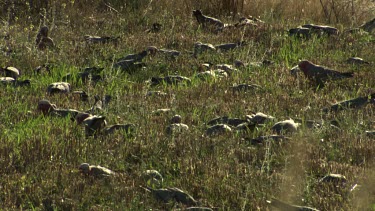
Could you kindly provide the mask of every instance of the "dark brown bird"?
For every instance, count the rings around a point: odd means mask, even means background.
[[[54,47],[55,45],[54,41],[48,36],[49,28],[46,26],[42,26],[37,35],[36,42],[36,46],[37,46],[39,50],[44,50],[48,47]]]
[[[350,78],[354,76],[354,72],[339,72],[322,66],[316,65],[309,61],[305,60],[303,60],[297,65],[300,69],[308,79],[319,84],[320,85],[324,85],[325,82],[332,80],[337,80],[346,78]]]

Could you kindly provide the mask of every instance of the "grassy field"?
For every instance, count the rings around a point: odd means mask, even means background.
[[[277,1],[245,1],[239,15],[223,11],[217,13],[216,1],[206,4],[199,1],[181,1],[127,1],[126,5],[115,1],[111,4],[67,1],[63,3],[49,2],[45,9],[37,10],[29,5],[4,4],[1,16],[2,23],[0,67],[15,66],[22,72],[19,80],[31,79],[31,87],[2,86],[0,93],[0,207],[5,210],[184,210],[188,206],[173,201],[166,203],[159,201],[141,187],[151,186],[143,178],[143,172],[151,169],[159,171],[164,177],[163,187],[176,187],[187,192],[203,206],[219,210],[273,210],[267,201],[273,197],[292,204],[309,206],[322,210],[375,210],[375,139],[365,134],[365,130],[375,130],[375,108],[373,103],[359,109],[349,109],[333,113],[323,113],[322,109],[334,103],[375,93],[375,33],[344,33],[345,29],[358,26],[374,17],[374,3],[367,1],[357,1],[351,6],[340,4],[326,8],[332,15],[325,18],[320,1],[308,1],[305,6],[298,1],[287,1],[283,4]],[[233,132],[215,136],[206,136],[207,122],[219,116],[243,118],[253,112],[262,112],[275,117],[277,121],[291,119],[337,121],[341,129],[334,129],[327,124],[315,130],[303,125],[287,141],[279,142],[269,140],[254,146],[247,140],[263,135],[271,135],[272,122],[248,132]],[[120,130],[108,136],[86,137],[83,126],[77,124],[70,119],[43,115],[36,110],[39,100],[47,99],[59,108],[68,108],[86,111],[94,104],[94,96],[112,95],[112,101],[96,114],[105,116],[109,125],[133,123],[138,128],[130,135]],[[300,72],[295,78],[289,71],[300,60],[306,60],[341,71],[354,71],[355,78],[331,82],[321,89],[316,89]],[[102,82],[71,81],[72,91],[83,90],[89,95],[89,102],[83,102],[74,94],[47,94],[47,87],[50,83],[62,81],[63,76],[80,72],[84,67],[103,66]],[[235,23],[243,15],[257,15],[266,23],[253,28],[229,30],[214,34],[199,26],[192,14],[192,9],[198,9],[227,23]],[[144,60],[146,67],[133,73],[127,73],[113,67],[114,61],[128,54],[144,50],[149,46],[178,50],[182,55],[173,61],[161,55],[147,56]],[[273,65],[243,67],[226,78],[204,81],[194,78],[202,63],[231,64],[236,60],[247,62],[260,62],[266,59],[273,61]],[[300,39],[288,36],[287,30],[306,23],[329,24],[339,29],[341,33],[336,36],[314,36],[310,39]],[[205,52],[193,58],[194,45],[197,41],[214,44],[246,41],[248,45],[226,52]],[[153,77],[175,74],[192,78],[191,84],[186,86],[164,85],[150,87],[146,81]],[[77,167],[84,162],[109,168],[117,174],[105,179],[98,179],[82,175]],[[44,25],[50,26],[50,36],[57,46],[41,51],[34,46],[39,28]],[[183,122],[189,126],[189,131],[171,136],[164,132],[174,114],[180,114]],[[338,187],[318,181],[329,173],[345,175],[348,184]],[[117,43],[91,44],[84,41],[84,35],[111,36],[120,37]],[[230,86],[242,83],[258,84],[262,89],[245,92],[233,92]],[[373,63],[370,65],[348,65],[345,60],[354,55]],[[52,71],[36,74],[35,67],[49,63]],[[163,24],[159,33],[145,33],[156,22]],[[146,96],[147,91],[164,91],[167,96]],[[152,112],[162,108],[170,108],[171,112],[158,115]],[[358,183],[357,189],[349,190]]]

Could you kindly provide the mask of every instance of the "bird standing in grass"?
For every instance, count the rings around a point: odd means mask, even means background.
[[[109,169],[105,168],[106,167],[91,165],[87,163],[83,163],[79,165],[79,170],[82,174],[92,176],[96,178],[102,178],[107,177],[113,175],[115,175],[115,173]]]
[[[325,82],[329,81],[342,79],[346,78],[350,78],[354,76],[354,72],[340,72],[321,66],[314,64],[311,62],[306,60],[302,60],[298,65],[300,69],[309,80],[315,82],[320,85],[324,85]]]
[[[48,36],[49,28],[46,26],[42,26],[37,35],[36,42],[36,46],[37,46],[39,50],[44,50],[48,47],[54,47],[55,45],[54,41]]]
[[[213,26],[218,28],[222,28],[224,27],[224,23],[218,19],[204,15],[203,14],[201,10],[194,10],[193,12],[193,16],[196,17],[198,24],[199,24],[205,27],[209,26]]]

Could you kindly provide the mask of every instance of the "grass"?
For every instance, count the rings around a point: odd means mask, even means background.
[[[160,6],[153,2],[125,6],[111,3],[118,12],[108,10],[100,11],[93,5],[77,12],[69,2],[47,8],[44,20],[20,14],[13,21],[7,13],[2,14],[4,36],[9,35],[0,45],[3,52],[1,66],[15,66],[22,71],[21,79],[32,79],[31,87],[3,86],[0,92],[0,175],[0,201],[4,209],[51,210],[143,210],[150,209],[169,210],[186,207],[181,204],[159,202],[141,188],[147,184],[142,178],[142,172],[148,169],[158,170],[164,177],[164,187],[176,187],[186,191],[205,206],[226,210],[270,210],[266,201],[273,197],[295,204],[306,205],[323,210],[374,210],[374,163],[375,141],[364,134],[364,130],[374,130],[374,104],[355,110],[346,110],[330,114],[322,114],[321,109],[335,102],[366,95],[375,90],[374,66],[352,66],[344,62],[349,56],[358,56],[375,63],[373,35],[341,34],[336,37],[314,37],[308,40],[295,39],[287,36],[286,29],[314,21],[325,23],[318,14],[293,12],[283,4],[273,14],[260,3],[256,11],[248,10],[254,15],[260,15],[269,25],[255,30],[226,32],[217,34],[205,32],[191,16],[192,3],[182,1],[172,5],[167,1],[160,1]],[[316,130],[303,127],[286,142],[280,143],[270,141],[258,146],[249,145],[244,139],[270,134],[271,123],[250,133],[234,133],[211,137],[205,136],[206,123],[217,116],[244,117],[252,112],[263,112],[282,120],[289,118],[337,120],[342,130],[336,131],[326,126]],[[137,132],[130,137],[121,130],[109,136],[85,138],[84,129],[68,119],[40,115],[36,110],[38,100],[47,99],[61,108],[72,108],[84,111],[92,106],[95,95],[111,95],[114,99],[98,114],[105,115],[109,125],[131,123],[137,124]],[[206,62],[231,64],[237,59],[251,62],[269,59],[276,63],[267,67],[247,67],[225,79],[203,82],[194,78],[190,86],[168,86],[148,87],[145,82],[152,77],[176,74],[191,77],[198,71],[199,64]],[[342,71],[355,71],[355,78],[331,83],[319,90],[312,88],[301,73],[296,79],[288,72],[301,58]],[[85,90],[90,95],[90,102],[82,102],[72,95],[47,95],[46,90],[48,84],[59,81],[68,73],[75,73],[88,66],[104,66],[104,81],[96,83],[72,82],[72,90]],[[140,51],[151,45],[178,50],[183,54],[173,62],[161,56],[146,57],[147,69],[130,74],[113,69],[113,58]],[[241,40],[249,42],[246,47],[223,53],[205,53],[194,59],[190,54],[196,41],[218,44]],[[78,165],[83,162],[104,166],[118,173],[112,178],[101,180],[85,177],[78,172]],[[50,34],[58,48],[39,52],[33,44],[40,24],[54,25]],[[316,182],[327,173],[345,174],[349,185],[360,184],[358,190],[350,192],[348,187],[339,189]],[[180,114],[190,129],[188,133],[169,137],[164,133],[172,114]],[[85,34],[120,36],[119,44],[89,45],[82,39]],[[260,85],[263,89],[244,93],[233,93],[229,87],[236,83],[252,83]],[[35,74],[32,69],[45,63],[54,64],[51,73]],[[149,34],[143,33],[155,21],[164,25],[161,33]],[[365,10],[356,17],[356,26],[372,18],[372,14]],[[148,90],[159,90],[168,93],[163,97],[144,97]],[[344,18],[333,26],[347,28],[353,25]],[[152,111],[161,108],[171,108],[172,113],[155,115]],[[231,23],[236,20],[211,12],[214,16]],[[319,8],[319,4],[310,2],[310,7]],[[267,5],[278,6],[276,0]]]

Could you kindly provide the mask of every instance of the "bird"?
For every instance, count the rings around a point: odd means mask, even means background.
[[[162,201],[166,203],[170,201],[175,201],[179,203],[181,203],[188,206],[194,206],[200,204],[194,198],[180,189],[178,188],[173,187],[154,189],[149,187],[143,188],[145,187],[141,187],[147,191],[151,192],[156,199]]]
[[[166,130],[166,134],[169,135],[175,134],[177,133],[181,133],[185,131],[188,131],[189,129],[188,125],[182,123],[182,117],[179,115],[175,115],[170,119],[171,124],[167,126]]]
[[[92,116],[90,116],[83,120],[83,123],[85,127],[85,133],[87,137],[90,136],[96,136],[101,133],[102,129],[106,126],[107,123],[104,116],[100,116],[94,115]]]
[[[294,36],[298,38],[310,38],[312,33],[310,32],[312,32],[310,28],[303,27],[299,26],[300,27],[294,28],[289,29],[288,34],[289,32],[289,36]]]
[[[302,60],[304,61],[299,62],[298,66],[300,69],[309,80],[317,83],[320,85],[324,86],[324,83],[328,81],[354,77],[354,73],[352,72],[340,72],[330,69],[326,67],[317,65],[312,63],[312,62],[306,60]]]
[[[65,117],[69,116],[72,118],[70,119],[74,119],[78,116],[83,114],[84,113],[74,109],[60,109],[54,104],[50,103],[50,101],[45,99],[38,101],[37,111],[39,111],[43,113],[44,115],[48,115],[56,117]]]
[[[191,84],[191,79],[183,76],[177,75],[167,75],[169,76],[161,77],[152,77],[150,81],[151,82],[151,86],[154,86],[162,84],[173,85],[177,85],[184,84],[188,85]]]
[[[301,124],[299,123],[294,122],[293,118],[288,120],[286,120],[275,123],[272,127],[271,130],[275,132],[279,135],[281,135],[287,133],[292,133],[296,132],[298,128]]]
[[[130,59],[128,60],[122,60],[118,62],[116,62],[113,66],[114,69],[119,69],[125,72],[130,73],[135,72],[133,71],[138,70],[143,68],[147,65],[145,63],[141,62],[137,62],[136,60]]]
[[[231,43],[227,43],[221,44],[214,46],[217,50],[226,51],[232,50],[239,47],[247,45],[246,44],[246,42],[242,41],[243,42]]]
[[[161,31],[162,25],[162,24],[155,22],[157,23],[153,23],[151,27],[152,28],[150,28],[144,31],[147,33],[157,33]]]
[[[112,134],[116,131],[119,130],[123,130],[127,132],[127,133],[130,132],[134,131],[136,127],[136,125],[132,124],[114,124],[116,125],[112,125],[104,128],[104,132],[103,130],[104,135],[108,135]]]
[[[82,124],[85,119],[92,116],[93,115],[85,112],[81,112],[79,113],[74,117],[74,121],[78,122],[77,123],[77,125],[78,125]]]
[[[194,51],[193,55],[196,57],[199,54],[203,52],[210,51],[216,51],[216,49],[213,45],[208,43],[196,42],[194,45]]]
[[[337,28],[329,26],[321,25],[310,24],[306,24],[301,26],[303,28],[307,28],[323,33],[321,34],[325,34],[330,36],[331,35],[337,35],[339,34],[339,30]]]
[[[57,107],[55,104],[50,103],[50,101],[45,99],[38,101],[38,103],[37,110],[42,112],[43,114],[47,114],[52,111],[58,108]]]
[[[167,58],[171,59],[175,59],[182,54],[180,53],[182,52],[176,51],[178,50],[164,49],[160,49],[154,46],[148,46],[146,50],[151,54],[149,55],[153,55],[157,53],[162,54]]]
[[[290,140],[290,138],[283,135],[270,135],[266,136],[259,136],[255,138],[251,139],[244,139],[250,142],[250,144],[254,145],[263,143],[264,141],[268,140],[272,140],[278,142],[286,140]]]
[[[221,124],[225,124],[229,126],[235,127],[241,124],[248,122],[246,119],[234,118],[230,118],[226,116],[222,116],[222,117],[215,118],[211,120],[206,124],[209,125],[214,125]]]
[[[91,43],[94,44],[98,43],[102,44],[111,43],[111,42],[116,44],[118,41],[120,37],[116,37],[104,36],[99,36],[85,35],[84,38],[87,43]]]
[[[249,119],[249,121],[254,123],[257,124],[263,124],[267,122],[275,120],[275,117],[265,114],[261,112],[257,112],[257,113],[245,116]]]
[[[247,18],[245,17],[243,17],[239,19],[238,23],[235,23],[234,26],[238,28],[241,28],[247,26],[254,26],[256,27],[258,23],[264,24],[264,21],[261,20],[257,18],[251,16]]]
[[[4,85],[8,85],[21,86],[28,86],[32,83],[31,82],[29,79],[23,80],[17,80],[12,77],[0,77],[0,83]]]
[[[39,31],[37,35],[36,42],[36,46],[37,46],[39,50],[44,50],[48,47],[54,47],[55,45],[53,39],[48,36],[49,28],[46,26],[42,26]]]
[[[95,178],[102,178],[110,176],[115,175],[115,174],[116,173],[109,169],[98,165],[98,166],[87,164],[89,163],[84,163],[80,164],[79,168],[78,168],[81,173],[88,176],[92,176]]]
[[[373,19],[365,23],[358,28],[362,29],[363,29],[363,30],[368,32],[371,33],[373,29],[374,31],[375,27],[375,18],[373,18]]]
[[[316,209],[311,207],[304,206],[292,205],[281,201],[275,198],[272,198],[269,202],[267,199],[267,203],[268,203],[272,206],[277,208],[281,211],[320,211]]]
[[[366,64],[370,64],[370,62],[366,61],[363,59],[359,57],[351,57],[349,58],[345,61],[349,64],[358,65]]]
[[[345,184],[347,181],[346,177],[344,175],[338,174],[330,174],[326,175],[322,178],[319,181],[319,182],[324,183],[333,183],[338,185],[339,184]]]
[[[227,133],[231,133],[232,131],[231,127],[230,127],[226,124],[218,124],[214,125],[210,127],[206,130],[206,135],[210,136],[214,135],[218,135]]]
[[[10,66],[4,68],[0,68],[0,72],[1,70],[5,75],[5,77],[11,77],[15,79],[16,79],[20,76],[20,72],[17,68],[13,67],[8,67]]]
[[[118,62],[126,60],[131,60],[135,62],[139,62],[143,60],[148,54],[148,50],[144,50],[138,53],[133,54],[129,54],[117,60]]]
[[[201,10],[194,10],[193,12],[193,16],[196,17],[198,24],[202,25],[204,27],[213,26],[217,28],[222,28],[224,27],[224,23],[218,19],[204,15],[203,14]]]
[[[375,93],[372,93],[371,95],[365,96],[360,97],[345,101],[334,104],[331,106],[323,109],[323,112],[336,111],[345,110],[343,109],[348,109],[352,108],[352,109],[356,108],[360,108],[365,106],[368,104],[375,104]]]
[[[158,188],[161,188],[163,184],[163,176],[156,170],[147,170],[142,173],[142,178],[146,181],[144,182],[151,183],[149,184]]]
[[[71,89],[71,85],[69,83],[65,82],[57,82],[50,84],[47,88],[47,93],[51,95],[57,93],[69,93]]]

